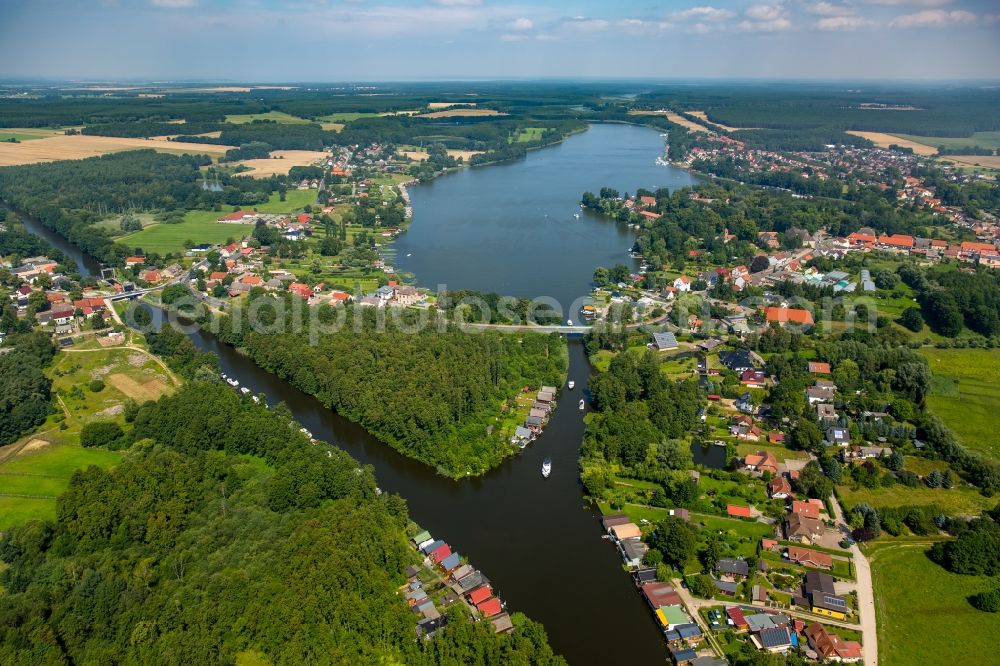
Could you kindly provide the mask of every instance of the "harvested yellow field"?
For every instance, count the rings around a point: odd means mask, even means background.
[[[81,159],[116,152],[147,148],[152,148],[161,152],[185,153],[194,154],[221,155],[233,147],[224,145],[174,142],[164,140],[76,135],[69,136],[57,135],[51,137],[18,143],[0,143],[0,166],[7,166],[64,160]]]
[[[429,157],[429,153],[425,151],[417,150],[409,150],[405,151],[399,151],[399,154],[411,160],[418,161],[426,161]]]
[[[878,132],[852,131],[847,131],[848,134],[870,140],[877,146],[883,148],[887,148],[891,145],[897,145],[901,147],[912,149],[915,154],[925,156],[932,156],[937,154],[937,148],[919,143],[890,134]]]
[[[987,168],[1000,170],[1000,156],[957,155],[952,156],[948,156],[943,160],[958,164],[970,166],[974,166],[978,165]]]
[[[758,128],[743,128],[731,127],[718,122],[712,121],[708,118],[706,112],[702,111],[688,111],[688,114],[696,117],[705,122],[709,122],[723,129],[728,132],[732,132],[750,129],[760,129]]]
[[[327,158],[328,154],[321,151],[293,150],[272,151],[270,158],[239,161],[239,164],[250,167],[254,171],[238,174],[255,178],[265,178],[274,175],[287,175],[291,168],[297,166],[309,166]]]
[[[168,391],[168,388],[162,379],[155,379],[142,383],[125,374],[119,373],[115,373],[107,376],[108,382],[126,396],[140,403],[150,400],[155,400]]]
[[[662,110],[658,111],[652,111],[634,110],[629,112],[629,115],[642,116],[664,116],[670,121],[689,130],[699,132],[708,132],[709,130],[705,127],[679,115],[675,112]]]
[[[334,131],[339,132],[346,126],[342,123],[329,122],[325,122],[320,124],[323,130],[330,130]]]
[[[456,159],[462,158],[464,161],[468,161],[472,157],[476,155],[480,154],[484,151],[473,151],[465,150],[449,149],[445,152],[450,156]]]
[[[474,117],[501,116],[508,115],[492,109],[481,109],[475,108],[464,107],[460,108],[455,108],[423,114],[418,117],[429,118],[460,117]]]
[[[472,107],[476,106],[476,102],[433,102],[428,104],[428,109],[443,109],[451,107],[460,106]]]

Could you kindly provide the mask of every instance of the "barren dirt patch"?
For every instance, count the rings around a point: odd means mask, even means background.
[[[108,376],[107,381],[124,394],[140,403],[149,400],[155,400],[167,391],[167,387],[162,379],[155,379],[142,383],[122,373],[116,373]]]
[[[672,122],[685,128],[691,131],[702,132],[710,131],[705,127],[689,120],[672,111],[661,110],[655,111],[634,110],[629,112],[629,115],[642,116],[663,116]]]
[[[501,116],[508,115],[492,109],[484,109],[465,107],[460,108],[455,108],[423,114],[419,117],[428,118],[461,117],[474,117]]]

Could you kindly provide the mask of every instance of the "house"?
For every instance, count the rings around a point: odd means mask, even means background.
[[[461,565],[461,556],[457,553],[453,553],[445,558],[438,564],[445,573],[449,573]]]
[[[411,306],[417,303],[421,300],[421,295],[413,286],[400,286],[395,289],[395,294],[393,298],[394,303],[404,306]]]
[[[753,636],[751,640],[758,649],[765,651],[774,653],[787,651],[793,644],[793,637],[788,627],[772,627],[762,629]]]
[[[721,558],[716,562],[715,570],[730,579],[739,580],[746,578],[749,574],[749,567],[745,560],[737,558]]]
[[[772,431],[768,433],[768,442],[771,444],[783,445],[785,441],[785,434],[779,431]]]
[[[453,580],[457,582],[466,576],[474,572],[474,570],[472,566],[468,564],[465,564],[452,571],[450,575]]]
[[[750,353],[746,351],[724,351],[719,353],[718,357],[721,364],[727,368],[735,372],[741,372],[755,368],[755,362]]]
[[[640,197],[639,202],[644,207],[656,206],[656,198],[652,196],[647,196],[645,195]]]
[[[654,582],[642,585],[641,589],[641,593],[653,610],[665,606],[678,605],[682,603],[680,596],[672,586],[666,583]]]
[[[257,212],[252,210],[238,210],[217,218],[217,222],[225,224],[241,224],[253,222],[257,216]]]
[[[748,454],[744,459],[744,465],[748,470],[758,472],[769,472],[776,475],[778,472],[778,461],[774,454],[769,451],[761,451],[755,454]]]
[[[719,591],[721,593],[728,596],[736,596],[738,589],[737,583],[723,580],[718,580],[713,578],[712,582]]]
[[[313,293],[311,287],[302,283],[294,282],[287,287],[289,292],[296,294],[305,299],[309,299]]]
[[[751,518],[752,516],[751,507],[738,505],[728,504],[727,507],[727,513],[730,517],[747,518]]]
[[[785,528],[786,538],[791,541],[807,544],[813,543],[821,538],[825,531],[822,521],[799,514],[793,514],[788,515],[785,521]]]
[[[808,362],[808,372],[815,374],[831,374],[831,368],[829,363],[821,362]]]
[[[691,285],[692,283],[690,278],[686,276],[682,275],[677,278],[673,281],[672,286],[679,292],[689,292],[691,289]]]
[[[803,632],[810,646],[821,659],[839,662],[853,662],[862,660],[862,648],[860,644],[854,641],[845,641],[837,634],[831,634],[824,626],[817,622],[812,622]]]
[[[650,211],[643,210],[638,213],[650,221],[654,221],[659,219],[662,217],[661,214]]]
[[[647,583],[657,582],[657,569],[650,567],[646,568],[640,568],[632,572],[632,576],[637,586],[641,586]]]
[[[497,615],[501,613],[503,609],[500,601],[498,598],[494,597],[481,603],[476,606],[477,610],[485,617],[489,618]]]
[[[755,406],[754,406],[751,393],[749,391],[744,393],[735,401],[734,405],[738,411],[747,414],[752,414],[755,410]]]
[[[726,613],[729,624],[731,622],[736,632],[747,631],[749,627],[744,614],[741,608],[737,606],[731,606],[726,608]]]
[[[846,428],[832,427],[827,429],[824,443],[828,446],[847,446],[850,442],[850,433]]]
[[[807,310],[772,306],[765,309],[765,317],[768,324],[773,323],[777,323],[782,326],[789,323],[805,327],[814,325],[812,313]]]
[[[413,537],[412,540],[415,545],[418,545],[432,538],[429,532],[425,530],[423,530]]]
[[[813,386],[805,388],[805,394],[810,404],[814,404],[818,402],[829,402],[833,400],[835,396],[835,389],[818,386]]]
[[[439,563],[453,553],[447,544],[443,544],[429,553],[429,557],[436,563]]]
[[[125,264],[126,268],[130,268],[134,266],[141,265],[145,264],[145,257],[141,256],[130,256],[125,259]]]
[[[488,585],[482,585],[472,590],[466,595],[468,600],[471,604],[476,605],[492,597],[493,596],[491,587]]]
[[[795,546],[789,546],[787,550],[788,560],[794,563],[813,568],[832,569],[833,564],[833,560],[831,555],[806,548]]]
[[[680,604],[670,605],[662,606],[656,609],[655,614],[659,622],[664,629],[672,629],[680,625],[690,623],[690,619]]]
[[[648,547],[638,538],[630,538],[619,541],[619,548],[626,566],[637,567],[641,565],[643,558],[648,550]]]
[[[769,485],[769,496],[773,499],[785,499],[792,495],[792,491],[791,484],[787,478],[783,476],[777,476],[772,479]]]
[[[639,527],[633,523],[629,522],[612,526],[608,531],[616,540],[621,541],[625,539],[637,538],[641,538],[641,532]]]
[[[907,252],[914,247],[914,239],[912,236],[897,234],[891,235],[884,235],[878,239],[878,246],[887,250],[899,252]]]
[[[894,450],[890,447],[872,446],[858,446],[850,446],[841,450],[841,459],[845,462],[857,462],[869,459],[874,459],[891,456]]]
[[[829,574],[818,572],[808,572],[804,577],[802,588],[802,596],[809,600],[811,612],[841,620],[846,619],[849,612],[849,608],[845,599],[836,595],[834,579]]]
[[[791,508],[791,513],[800,515],[814,519],[819,519],[819,507],[811,501],[807,501],[793,500]]]
[[[836,424],[839,418],[837,413],[833,404],[827,403],[818,403],[816,405],[817,417],[822,425],[830,426]]]
[[[681,648],[683,649],[671,650],[671,659],[676,666],[687,666],[694,663],[698,658],[697,652],[690,648]]]
[[[624,524],[631,523],[631,519],[622,514],[614,514],[610,515],[605,515],[600,518],[603,528],[610,533],[610,529],[615,526]]]
[[[654,344],[658,351],[672,350],[678,348],[678,343],[675,336],[672,332],[653,333]]]
[[[749,388],[764,388],[766,385],[766,380],[764,372],[759,370],[749,369],[742,372],[739,379],[741,384]]]
[[[508,613],[502,613],[492,617],[491,620],[496,634],[513,632],[514,626]]]

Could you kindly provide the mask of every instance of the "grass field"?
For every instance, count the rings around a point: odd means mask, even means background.
[[[545,131],[545,128],[539,127],[527,127],[519,131],[513,142],[526,142],[539,140]]]
[[[1000,367],[1000,350],[958,349],[926,349],[921,351],[927,359],[934,375],[931,394],[927,401],[930,411],[940,417],[955,433],[963,444],[973,450],[981,452],[996,459],[1000,457],[1000,443],[996,436],[997,415],[1000,411],[1000,380],[996,373],[996,368]]]
[[[804,451],[792,450],[782,446],[774,446],[761,443],[742,442],[737,445],[737,451],[740,456],[744,456],[762,451],[770,451],[781,462],[788,460],[803,460],[809,458],[808,453]]]
[[[0,166],[7,166],[33,163],[86,158],[116,152],[147,148],[151,148],[159,152],[183,154],[204,154],[217,157],[233,147],[224,145],[172,142],[164,140],[79,135],[55,135],[21,143],[0,143]]]
[[[226,122],[236,124],[250,123],[256,120],[266,120],[286,124],[304,124],[313,122],[309,120],[278,111],[270,111],[266,113],[227,115],[225,118]]]
[[[887,148],[891,145],[896,145],[907,148],[911,148],[915,154],[919,155],[928,156],[936,155],[937,150],[933,147],[890,134],[878,132],[850,131],[846,133],[870,140],[878,147]]]
[[[984,497],[974,488],[956,483],[955,487],[951,489],[930,488],[924,485],[912,488],[898,484],[888,488],[867,489],[861,488],[854,490],[848,486],[838,486],[838,493],[846,508],[852,507],[859,503],[866,503],[876,508],[906,506],[939,506],[943,512],[949,515],[978,515],[982,510],[994,507],[997,502],[995,498]]]
[[[1000,149],[1000,131],[990,131],[986,132],[977,132],[969,137],[932,137],[902,134],[896,135],[907,140],[937,148],[945,148],[952,149],[973,146],[985,148]]]
[[[996,663],[995,644],[1000,632],[1000,614],[979,612],[967,602],[967,596],[994,587],[997,582],[986,577],[964,576],[950,573],[926,558],[927,544],[876,543],[868,548],[868,555],[871,562],[877,619],[880,663],[889,666],[905,666],[938,663],[973,665]]]
[[[361,118],[374,117],[381,115],[377,113],[351,112],[343,112],[339,113],[334,113],[318,117],[317,120],[322,122],[339,123],[347,123]]]
[[[140,247],[144,252],[173,253],[183,253],[185,249],[185,242],[190,241],[195,244],[208,243],[222,243],[231,238],[237,241],[252,231],[253,225],[247,224],[222,224],[216,220],[228,211],[187,211],[182,222],[177,224],[156,224],[115,240],[125,243],[131,247]],[[289,190],[286,194],[286,201],[282,202],[277,194],[272,195],[268,202],[255,206],[256,210],[263,213],[292,213],[315,201],[316,190]]]

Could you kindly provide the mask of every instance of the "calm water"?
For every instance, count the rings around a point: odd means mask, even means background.
[[[474,289],[524,297],[553,296],[574,321],[579,308],[571,306],[576,299],[589,293],[594,267],[624,263],[634,269],[638,264],[626,254],[634,242],[634,233],[623,226],[578,207],[582,194],[608,186],[633,194],[638,187],[680,187],[697,182],[684,170],[654,164],[663,151],[665,141],[653,129],[617,124],[598,124],[558,145],[529,153],[525,158],[498,165],[465,169],[410,189],[414,211],[413,225],[395,242],[397,268],[414,274],[419,285],[435,289],[440,283],[454,289]]]
[[[571,341],[569,378],[577,382],[574,391],[563,390],[559,406],[542,436],[523,452],[482,477],[456,482],[436,475],[433,470],[399,454],[297,389],[265,372],[206,332],[194,331],[189,335],[199,348],[218,354],[222,370],[255,392],[265,392],[271,405],[281,401],[317,438],[337,444],[363,463],[374,465],[380,487],[406,498],[413,519],[447,542],[489,577],[511,611],[522,611],[544,624],[554,649],[574,664],[617,663],[663,663],[669,653],[652,617],[622,567],[616,549],[602,537],[597,514],[584,504],[576,460],[584,429],[583,415],[575,403],[586,393],[590,368],[580,341]],[[627,261],[631,235],[614,224],[581,213],[580,221],[573,218],[581,192],[609,185],[634,193],[636,186],[683,186],[693,181],[686,173],[652,163],[662,150],[662,139],[652,130],[619,125],[599,125],[561,145],[535,152],[519,162],[464,171],[413,190],[416,221],[398,245],[399,267],[415,272],[421,285],[482,289],[523,296],[552,295],[565,304],[588,291],[593,266]],[[28,221],[31,228],[81,263],[81,270],[93,271],[97,263],[63,240]],[[541,461],[551,457],[554,471],[548,480],[540,476]]]

